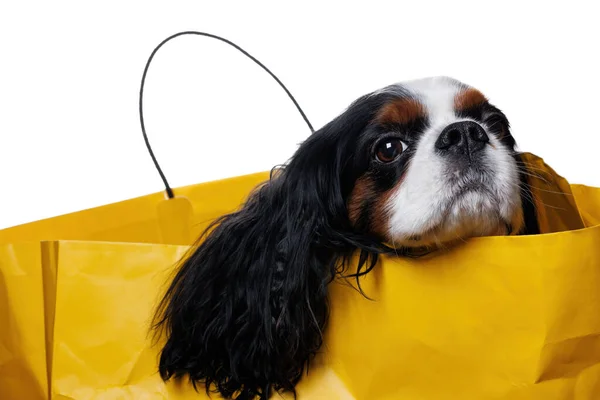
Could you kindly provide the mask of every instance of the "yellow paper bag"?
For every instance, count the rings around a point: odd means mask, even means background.
[[[213,219],[238,207],[252,189],[258,184],[268,179],[269,173],[257,173],[238,177],[201,184],[187,186],[175,189],[175,199],[166,199],[164,192],[160,192],[104,206],[81,211],[0,230],[0,244],[28,241],[69,240],[83,240],[144,243],[158,243],[187,245],[191,244]]]
[[[27,399],[48,398],[48,376],[51,363],[51,341],[47,347],[46,341],[51,340],[54,299],[50,297],[44,303],[44,295],[52,295],[56,291],[54,274],[56,269],[49,266],[56,255],[45,241],[74,239],[79,240],[144,243],[170,243],[190,245],[211,220],[236,208],[244,199],[251,189],[268,178],[268,173],[260,173],[230,179],[178,188],[174,199],[167,200],[162,192],[82,211],[17,226],[0,231],[0,399]],[[44,326],[50,331],[47,339]]]
[[[544,170],[531,182],[543,235],[477,238],[446,252],[415,260],[384,257],[376,268],[361,280],[362,288],[374,301],[367,300],[341,278],[331,284],[331,314],[322,351],[298,386],[298,399],[455,399],[468,400],[493,399],[594,400],[600,398],[600,194],[600,189],[569,184],[534,156],[527,156],[528,164]],[[178,262],[188,249],[187,243],[170,244],[169,234],[173,242],[191,240],[211,219],[236,208],[254,185],[267,177],[259,174],[190,187],[176,190],[185,201],[166,205],[159,194],[0,231],[0,301],[9,306],[0,311],[0,399],[206,399],[202,387],[198,393],[184,381],[164,384],[156,374],[159,344],[154,345],[148,330],[154,308]],[[180,218],[181,224],[173,228],[160,212]]]
[[[39,243],[0,244],[0,399],[48,399],[48,388],[47,361],[45,333],[45,324],[44,281],[42,265],[42,254]]]

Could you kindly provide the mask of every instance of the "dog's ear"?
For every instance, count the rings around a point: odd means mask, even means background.
[[[521,235],[529,235],[540,234],[539,222],[538,219],[536,206],[534,202],[534,198],[528,177],[532,174],[526,170],[529,168],[528,163],[524,160],[521,154],[517,153],[515,157],[519,172],[521,200],[524,221],[524,225],[519,233]]]
[[[343,114],[309,137],[300,147],[289,163],[252,194],[240,210],[221,218],[210,227],[203,240],[183,262],[160,305],[156,318],[156,329],[163,328],[167,340],[160,356],[159,369],[163,380],[188,376],[194,385],[205,384],[207,391],[216,389],[224,398],[251,399],[257,397],[268,399],[271,389],[295,392],[294,388],[311,358],[320,348],[328,315],[327,285],[344,267],[357,247],[363,251],[361,262],[372,268],[376,261],[377,245],[351,232],[345,201],[353,183],[351,177],[352,155],[357,138],[370,120],[377,105],[371,98],[365,97],[356,102]]]

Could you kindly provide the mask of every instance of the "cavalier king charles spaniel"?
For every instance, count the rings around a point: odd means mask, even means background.
[[[238,210],[215,221],[183,261],[158,309],[155,328],[164,328],[166,343],[160,354],[159,371],[163,380],[187,376],[195,386],[201,384],[227,398],[246,399],[268,399],[273,391],[295,391],[295,387],[322,344],[328,316],[328,284],[338,276],[362,276],[376,266],[379,255],[418,256],[478,236],[540,233],[525,172],[505,115],[478,90],[445,76],[395,84],[358,98],[347,110],[306,139],[285,166],[274,171],[270,179],[253,192],[244,205]]]

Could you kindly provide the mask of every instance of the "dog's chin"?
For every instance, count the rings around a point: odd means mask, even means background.
[[[423,248],[432,249],[452,247],[474,237],[493,236],[503,236],[512,234],[521,227],[522,222],[521,208],[517,206],[501,209],[501,204],[519,204],[513,198],[509,201],[502,201],[485,188],[480,186],[459,188],[444,204],[440,204],[439,220],[434,222],[427,230],[407,237],[392,238],[392,243],[396,248],[400,247],[412,249]]]

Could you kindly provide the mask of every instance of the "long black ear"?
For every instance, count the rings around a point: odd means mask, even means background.
[[[528,168],[527,164],[518,152],[515,156],[519,171],[520,181],[521,201],[524,219],[524,225],[519,234],[522,235],[529,235],[540,234],[539,221],[538,221],[536,205],[533,200],[534,198],[529,182],[527,168]]]
[[[327,284],[346,266],[346,262],[357,248],[362,251],[361,263],[371,268],[375,265],[379,246],[377,242],[352,233],[347,216],[345,199],[352,185],[352,156],[357,137],[369,122],[378,104],[366,96],[354,104],[342,115],[311,136],[300,147],[287,166],[277,172],[271,180],[257,189],[241,209],[216,221],[194,252],[182,264],[159,308],[156,327],[165,329],[167,340],[160,357],[159,369],[163,380],[188,376],[194,385],[205,384],[207,392],[216,389],[223,397],[240,399],[269,398],[271,389],[295,392],[294,388],[312,357],[320,348],[328,316]]]

